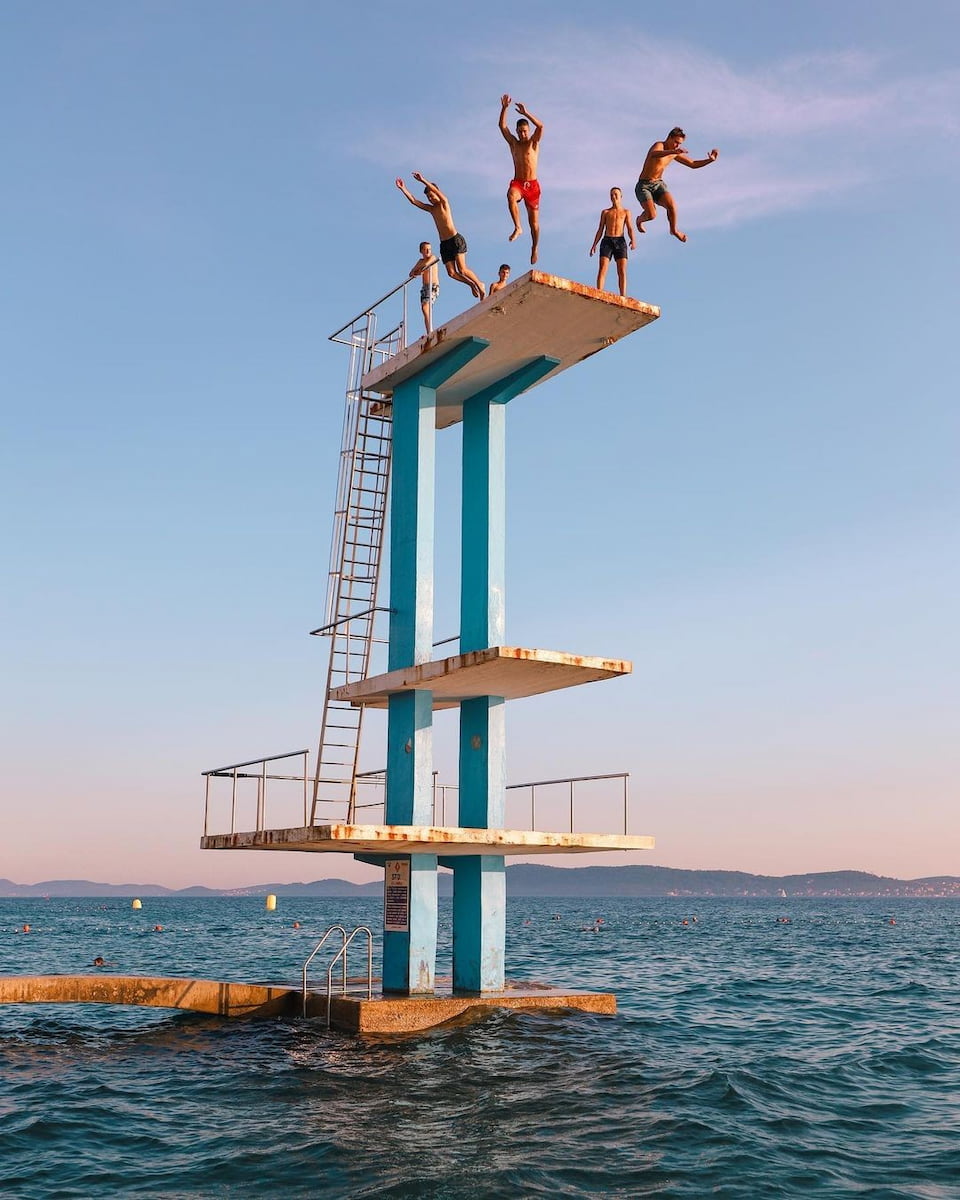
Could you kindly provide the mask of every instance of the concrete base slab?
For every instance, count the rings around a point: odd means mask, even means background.
[[[0,977],[0,1004],[106,1004],[182,1009],[229,1018],[299,1017],[304,1013],[303,993],[297,988],[281,984],[252,984],[190,979],[99,974],[91,976],[67,975]],[[384,995],[375,991],[372,998],[366,997],[366,983],[351,979],[347,994],[332,996],[330,1024],[335,1030],[353,1034],[383,1034],[420,1032],[455,1020],[476,1018],[493,1009],[540,1010],[571,1010],[610,1015],[616,1013],[616,997],[610,993],[595,993],[534,983],[510,983],[501,991],[478,994],[453,993],[450,979],[438,980],[434,993],[417,996]],[[327,994],[307,990],[306,1016],[327,1021]]]
[[[495,1009],[561,1011],[569,1010],[610,1015],[616,1014],[616,996],[611,993],[596,993],[532,983],[508,983],[503,991],[478,994],[454,994],[440,982],[433,994],[417,996],[376,996],[372,999],[336,995],[332,1000],[331,1026],[340,1031],[355,1034],[376,1034],[409,1033],[427,1030],[460,1019],[476,1019]],[[326,998],[312,996],[307,1010],[325,1016]]]
[[[49,1003],[126,1005],[187,1010],[230,1018],[245,1017],[272,1017],[294,1014],[302,1009],[301,992],[284,985],[266,985],[198,979],[115,975],[102,972],[95,975],[56,975],[0,977],[0,1004]]]

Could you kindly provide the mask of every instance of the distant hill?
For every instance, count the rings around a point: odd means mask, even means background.
[[[857,871],[841,871],[782,876],[769,876],[722,870],[689,870],[643,865],[561,868],[537,864],[518,864],[507,868],[507,893],[513,897],[600,897],[623,896],[650,897],[783,897],[960,897],[960,877],[946,876],[904,880]],[[191,898],[275,895],[279,896],[344,897],[380,896],[383,887],[379,881],[357,884],[338,878],[291,884],[271,883],[237,889],[215,889],[199,886],[176,890],[153,884],[105,884],[82,880],[52,880],[28,886],[0,878],[0,898],[169,897]],[[441,897],[451,895],[452,874],[441,871],[438,884]]]

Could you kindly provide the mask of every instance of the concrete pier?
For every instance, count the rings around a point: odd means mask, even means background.
[[[226,1018],[293,1018],[303,1016],[303,992],[298,988],[282,985],[162,977],[126,976],[99,973],[95,975],[0,976],[0,1004],[98,1004],[179,1009]],[[375,991],[372,999],[366,996],[366,980],[353,982],[358,994],[333,994],[329,1024],[337,1031],[354,1034],[406,1033],[426,1030],[456,1019],[477,1018],[494,1009],[555,1011],[572,1010],[608,1015],[616,1013],[616,996],[530,983],[507,983],[502,990],[480,994],[453,994],[450,978],[436,980],[434,989],[429,995],[397,996]],[[307,990],[306,1016],[327,1021],[327,993]]]

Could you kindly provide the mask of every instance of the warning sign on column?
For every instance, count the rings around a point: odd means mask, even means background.
[[[385,867],[384,909],[384,932],[409,932],[410,880],[410,860],[401,860],[386,860]]]

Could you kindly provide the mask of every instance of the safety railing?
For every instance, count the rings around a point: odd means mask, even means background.
[[[588,805],[593,825],[589,832],[630,832],[629,772],[620,772],[531,781],[507,785],[506,828],[538,830],[538,820],[547,822],[559,832],[586,832],[577,829],[578,815]],[[310,794],[313,783],[308,751],[302,750],[221,767],[203,773],[206,783],[204,811],[204,836],[211,832],[211,781],[219,779],[229,782],[229,832],[250,831],[249,823],[238,824],[238,811],[245,811],[251,800],[255,805],[254,830],[280,827],[275,819],[267,825],[267,794],[269,782],[295,786],[304,826],[310,824]],[[341,818],[356,824],[382,824],[386,819],[386,769],[359,772],[355,777],[357,797],[352,810]],[[442,784],[434,771],[431,825],[442,827],[458,824],[459,784]],[[267,765],[290,759],[301,759],[301,769],[296,773],[281,772]],[[520,817],[518,801],[530,818]],[[244,788],[254,790],[246,796],[241,795]],[[600,788],[592,785],[611,785]]]
[[[546,820],[559,832],[604,832],[629,834],[631,822],[629,783],[630,773],[619,772],[533,781],[508,785],[506,827],[516,829],[538,830],[538,820]],[[355,810],[357,824],[379,824],[385,821],[386,770],[360,772],[355,778],[361,798],[357,800]],[[458,824],[459,785],[439,782],[439,773],[434,771],[431,824],[441,827]],[[589,808],[592,822],[590,830],[577,830],[578,819]]]
[[[613,780],[620,781],[622,788],[622,815],[623,819],[622,834],[627,835],[629,831],[629,773],[610,773],[604,774],[536,781],[528,783],[508,785],[507,792],[530,790],[530,830],[537,829],[537,789],[541,790],[541,802],[543,789],[560,787],[567,789],[567,801],[569,813],[569,827],[567,832],[576,832],[576,804],[577,794],[576,785]]]
[[[211,780],[224,779],[230,781],[230,834],[237,832],[237,807],[248,803],[251,787],[255,797],[255,828],[258,832],[266,828],[267,784],[273,782],[293,783],[297,785],[302,798],[303,824],[307,823],[309,804],[308,750],[305,749],[229,765],[202,772],[205,782],[204,819],[204,837],[210,832]],[[302,770],[295,774],[281,773],[267,765],[293,759],[302,759]]]
[[[410,340],[410,313],[419,316],[419,305],[409,302],[408,293],[412,287],[420,289],[422,278],[408,276],[329,336],[329,341],[354,347],[359,339],[363,340],[367,358],[365,369],[370,370],[406,347]],[[435,265],[439,260],[435,257],[429,265]]]

